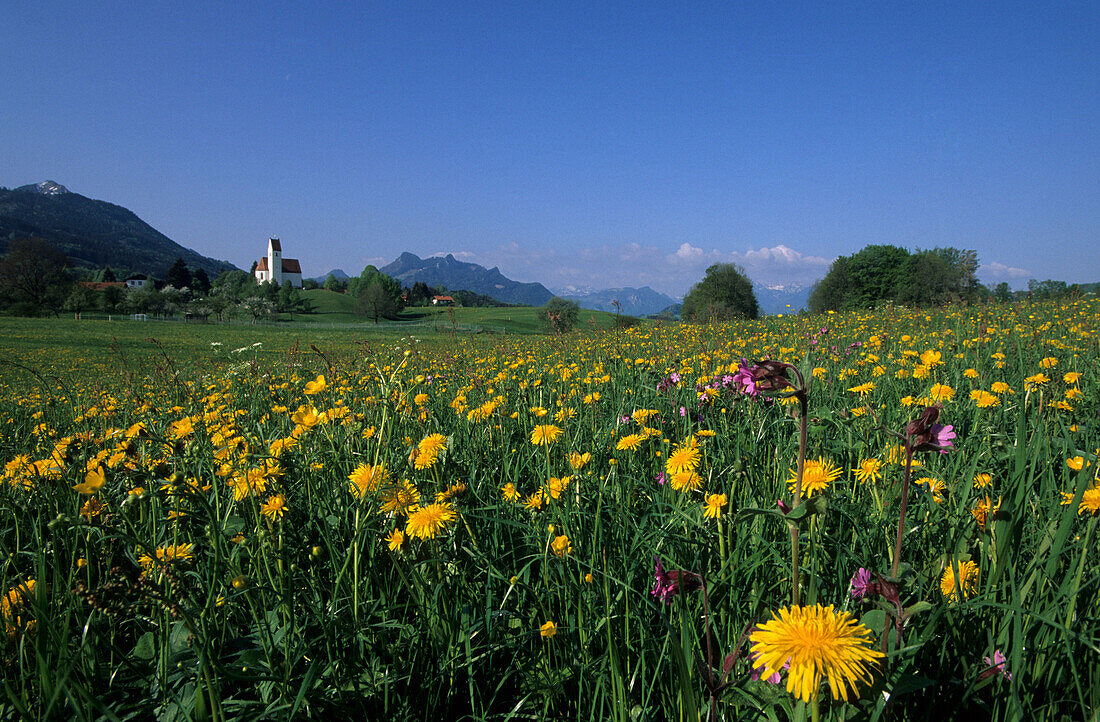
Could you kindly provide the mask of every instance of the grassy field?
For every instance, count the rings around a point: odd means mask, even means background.
[[[627,330],[588,327],[567,336],[422,332],[360,325],[331,328],[292,323],[263,327],[0,319],[0,615],[0,718],[65,719],[670,719],[1096,719],[1100,705],[1100,583],[1095,546],[1100,507],[1099,444],[1100,303],[1082,302],[788,317],[725,325],[646,325]],[[469,324],[524,323],[518,309],[460,309]]]

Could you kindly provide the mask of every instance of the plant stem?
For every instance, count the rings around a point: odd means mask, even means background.
[[[905,527],[905,519],[911,474],[911,469],[913,452],[910,439],[906,439],[906,457],[899,513],[899,521],[894,551],[891,576],[896,580],[898,575],[902,545]]]
[[[793,508],[798,507],[802,500],[802,490],[807,441],[808,413],[807,393],[801,389],[797,396],[800,408],[799,451],[797,465],[796,484]],[[795,524],[790,524],[791,539],[792,579],[792,605],[800,605],[799,535],[799,527]]]

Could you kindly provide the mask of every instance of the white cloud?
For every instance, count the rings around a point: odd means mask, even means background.
[[[786,245],[734,251],[708,250],[686,241],[673,251],[631,242],[584,247],[576,251],[557,250],[552,246],[522,248],[515,242],[500,247],[493,253],[483,254],[481,262],[485,266],[499,265],[504,274],[519,281],[538,281],[551,288],[581,287],[602,288],[648,286],[678,298],[704,276],[706,268],[715,263],[735,263],[742,266],[757,287],[792,286],[808,286],[825,275],[832,260],[820,256],[806,255]]]
[[[982,263],[979,268],[978,275],[984,278],[996,280],[1019,279],[1027,278],[1031,277],[1032,273],[1025,269],[1010,266],[997,262],[991,262],[989,263]]]

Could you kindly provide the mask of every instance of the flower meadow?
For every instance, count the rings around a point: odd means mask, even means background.
[[[335,337],[277,348],[225,338],[186,354],[163,338],[157,363],[136,374],[124,342],[82,367],[65,348],[12,358],[0,370],[0,625],[0,717],[36,719],[602,719],[1095,719],[1100,709],[1100,584],[1095,547],[1100,506],[1099,302],[1083,301],[782,317],[719,325],[647,325],[558,336]]]

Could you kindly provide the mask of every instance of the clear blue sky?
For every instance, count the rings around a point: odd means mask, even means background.
[[[942,245],[977,249],[986,282],[1055,278],[1072,282],[1100,281],[1100,3],[747,3],[467,3],[103,2],[7,2],[0,25],[0,184],[10,187],[51,178],[82,194],[124,205],[179,243],[245,268],[264,251],[267,235],[281,236],[285,255],[300,258],[307,275],[389,262],[405,249],[423,256],[447,252],[552,287],[645,285],[679,295],[715,260],[739,261],[758,285],[808,283],[823,275],[832,259],[877,242],[922,249]]]

